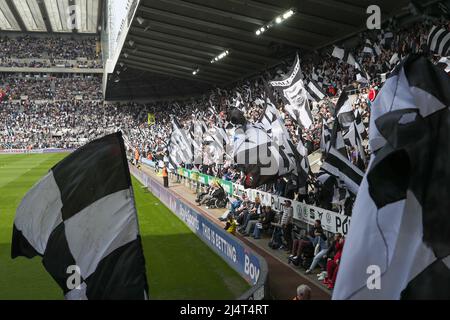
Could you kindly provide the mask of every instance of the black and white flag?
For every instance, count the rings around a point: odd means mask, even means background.
[[[363,147],[362,140],[361,136],[356,125],[356,121],[355,121],[350,128],[347,133],[343,136],[344,142],[347,145],[352,148],[357,152],[357,156],[356,163],[357,167],[361,169],[361,170],[365,170],[366,158],[365,152]]]
[[[324,161],[322,164],[321,169],[336,177],[344,183],[348,190],[354,194],[358,193],[359,186],[362,180],[364,173],[358,168],[354,165],[344,156],[337,150],[333,147],[331,147],[328,152]]]
[[[337,119],[339,122],[342,129],[346,132],[350,127],[355,119],[351,100],[345,90],[341,93],[341,94],[336,104],[335,111],[336,109]]]
[[[306,88],[308,93],[312,100],[316,102],[320,102],[322,100],[326,97],[326,93],[323,90],[321,85],[317,82],[313,80],[312,80],[310,81],[309,81],[307,86]]]
[[[376,43],[372,44],[372,42],[368,39],[367,38],[363,49],[363,53],[368,54],[372,56],[376,55],[377,56],[381,54],[381,50]]]
[[[194,162],[194,154],[196,154],[196,146],[190,136],[190,133],[185,131],[181,126],[178,121],[174,116],[172,119],[172,132],[168,148],[170,161],[178,166],[182,163],[189,164]]]
[[[355,120],[355,124],[357,129],[357,131],[360,135],[362,139],[366,139],[367,137],[366,127],[365,126],[363,122],[361,114],[358,108],[354,111]]]
[[[320,146],[321,150],[325,153],[327,153],[330,147],[331,141],[331,133],[328,125],[326,120],[323,117],[322,122],[323,120],[321,137]]]
[[[390,59],[389,62],[389,66],[392,68],[400,62],[399,54],[398,53],[394,53]]]
[[[143,251],[140,236],[132,186],[122,137],[119,132],[91,142],[75,151],[52,168],[25,196],[17,209],[14,223],[11,253],[12,258],[20,256],[31,258],[37,255],[42,257],[43,265],[63,291],[66,299],[147,299],[148,292]]]
[[[443,69],[446,73],[450,73],[450,58],[446,57],[443,57],[435,64],[439,67]]]
[[[371,109],[369,143],[373,151],[369,167],[360,187],[353,210],[352,220],[343,253],[333,294],[334,299],[450,299],[450,217],[449,213],[450,175],[450,146],[448,142],[450,129],[450,77],[423,56],[411,55],[398,65],[382,88]],[[378,277],[368,280],[368,272],[377,273]]]
[[[381,31],[380,38],[380,45],[384,46],[382,47],[390,48],[391,46],[392,41],[394,37],[393,33],[391,31],[387,30],[386,31],[382,29]]]
[[[342,61],[347,63],[353,66],[355,66],[356,61],[351,52],[342,48],[340,48],[336,46],[335,45],[332,54],[332,56],[337,58]]]
[[[310,108],[306,89],[302,78],[302,74],[300,66],[300,61],[297,54],[294,64],[288,74],[280,80],[274,80],[269,83],[279,92],[283,99],[285,104],[285,109],[294,120],[305,128],[310,128],[313,123],[313,119]]]
[[[370,80],[371,79],[369,75],[360,63],[356,61],[354,67],[355,67],[356,77],[356,81],[362,83],[368,83]]]
[[[447,29],[436,27],[438,26],[433,26],[428,36],[427,41],[428,46],[430,51],[440,56],[446,56],[450,55],[450,31],[446,30]]]

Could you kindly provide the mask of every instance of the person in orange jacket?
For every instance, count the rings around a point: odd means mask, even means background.
[[[166,165],[164,165],[162,169],[162,175],[163,179],[164,187],[167,188],[169,187],[168,178],[168,171]]]

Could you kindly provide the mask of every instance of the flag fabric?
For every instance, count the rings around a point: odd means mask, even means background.
[[[182,163],[187,164],[193,163],[194,158],[195,150],[194,144],[189,135],[181,126],[178,121],[174,116],[171,121],[172,121],[172,132],[169,144],[168,145],[169,158],[171,163],[177,167],[181,165]]]
[[[356,159],[356,166],[362,170],[366,169],[365,168],[366,158],[364,149],[362,143],[362,139],[360,134],[356,125],[356,121],[355,121],[350,128],[347,133],[343,136],[344,142],[346,145],[350,147],[355,149],[357,158]]]
[[[370,80],[371,79],[369,75],[359,62],[356,61],[354,67],[355,67],[356,75],[356,81],[363,83],[368,83]]]
[[[278,176],[286,175],[291,173],[298,178],[299,185],[303,187],[306,186],[307,177],[310,171],[309,163],[307,155],[307,150],[300,139],[296,147],[293,143],[283,121],[280,113],[271,101],[274,98],[266,86],[266,108],[261,120],[261,123],[271,138],[273,146],[277,146],[279,153],[284,162],[279,161],[285,166],[279,168]]]
[[[78,149],[53,167],[47,174],[28,191],[17,209],[14,222],[11,252],[12,259],[19,256],[31,258],[37,255],[42,257],[43,265],[63,291],[66,299],[147,299],[148,292],[143,251],[140,237],[132,187],[123,140],[120,131],[91,142]],[[71,268],[78,268],[80,282],[78,287],[70,287]]]
[[[307,86],[306,89],[309,94],[309,95],[313,101],[318,102],[322,100],[326,97],[326,93],[323,91],[322,86],[317,82],[313,80],[312,80],[310,81],[309,81]]]
[[[155,114],[149,113],[148,114],[148,125],[151,126],[155,124],[156,122],[155,118]]]
[[[421,55],[411,55],[399,64],[383,86],[372,108],[369,141],[373,152],[369,167],[360,187],[353,210],[352,221],[346,241],[333,294],[333,299],[450,299],[450,217],[448,213],[449,203],[450,147],[448,140],[450,112],[450,79],[447,74]],[[379,281],[368,282],[368,270],[369,266],[378,266]]]
[[[350,127],[355,119],[355,118],[352,106],[352,102],[351,102],[349,97],[345,90],[341,93],[341,94],[336,104],[335,111],[336,109],[337,119],[340,124],[341,128],[345,131],[347,131]]]
[[[330,195],[329,201],[331,204],[343,206],[345,202],[350,196],[350,194],[344,184],[338,179],[334,176],[321,169],[316,175],[316,179],[320,182],[322,190],[324,190],[323,194],[327,194]]]
[[[427,44],[431,52],[432,52],[440,56],[446,56],[450,55],[450,31],[446,30],[447,29],[436,27],[438,26],[433,26],[428,36],[427,40]]]
[[[381,37],[380,44],[385,47],[390,48],[391,46],[392,40],[394,36],[392,32],[388,30],[386,30],[386,31],[382,29],[381,32]]]
[[[285,104],[285,109],[294,120],[305,128],[310,128],[313,123],[313,119],[308,101],[306,88],[302,79],[302,74],[300,66],[300,60],[297,54],[294,64],[288,74],[280,80],[272,81],[269,84],[276,89],[281,95]]]
[[[354,165],[344,156],[337,150],[333,147],[331,147],[328,152],[324,161],[322,164],[321,169],[325,171],[339,179],[344,183],[348,190],[354,194],[357,194],[359,186],[361,183],[364,173],[358,168]]]
[[[234,163],[245,173],[244,187],[254,188],[265,183],[270,181],[277,176],[279,170],[278,165],[268,153],[268,151],[271,146],[271,138],[260,123],[256,124],[247,123],[236,128],[234,137],[233,154]],[[271,164],[275,164],[276,168],[271,168]]]
[[[354,112],[354,121],[358,132],[362,139],[366,139],[367,137],[366,127],[365,126],[362,120],[362,118],[359,109],[356,109]]]
[[[390,59],[389,62],[390,67],[392,67],[396,65],[400,60],[398,53],[394,53]]]
[[[450,71],[450,59],[447,57],[442,57],[436,64],[440,67],[447,73],[449,73]]]
[[[332,56],[337,58],[342,61],[347,63],[353,66],[355,66],[356,61],[351,52],[342,48],[340,48],[336,46],[335,45],[332,54]]]
[[[295,173],[297,169],[293,146],[288,132],[285,126],[280,113],[275,107],[271,100],[273,97],[269,94],[267,94],[265,111],[260,121],[271,140],[272,145],[279,148],[278,152],[279,152],[281,157],[286,160],[282,163],[285,167],[280,167],[277,174],[280,176],[290,173]],[[266,91],[268,91],[267,87]]]
[[[363,53],[370,54],[370,55],[374,55],[374,51],[371,41],[368,39],[366,39],[363,49]]]
[[[330,147],[331,139],[331,133],[328,125],[325,119],[323,117],[322,122],[323,122],[322,126],[322,129],[320,145],[320,149],[325,153],[327,153]]]
[[[341,126],[338,120],[335,120],[333,124],[330,141],[330,147],[328,147],[328,150],[332,147],[342,154],[344,157],[348,157],[346,147],[343,138],[343,134]]]

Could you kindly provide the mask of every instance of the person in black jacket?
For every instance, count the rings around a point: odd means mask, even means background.
[[[256,225],[252,234],[255,239],[259,239],[260,235],[263,230],[267,230],[271,227],[271,223],[275,221],[275,213],[270,206],[266,206],[263,208],[263,212],[259,220],[260,226]]]
[[[302,239],[295,239],[293,243],[292,250],[290,255],[289,258],[295,260],[299,258],[306,247],[312,247],[312,243],[316,233],[324,234],[323,229],[321,225],[321,221],[319,220],[315,220],[315,223],[313,227],[310,231],[310,233],[306,238]]]

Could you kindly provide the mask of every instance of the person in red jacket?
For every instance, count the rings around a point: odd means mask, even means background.
[[[323,281],[324,284],[327,285],[328,289],[333,289],[335,284],[340,262],[344,244],[345,241],[343,237],[339,234],[334,244],[334,257],[332,258],[328,258],[327,265],[327,276]]]
[[[368,94],[368,98],[372,103],[375,99],[376,97],[378,90],[377,92],[378,87],[376,85],[375,87],[371,87]]]

